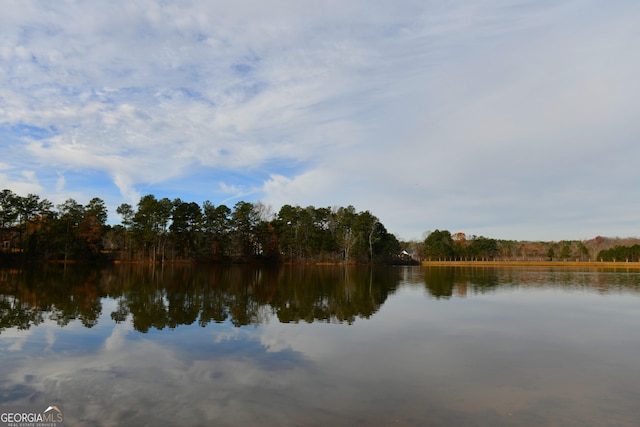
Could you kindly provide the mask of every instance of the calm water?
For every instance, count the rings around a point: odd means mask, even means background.
[[[392,268],[376,270],[338,267],[259,269],[240,267],[214,268],[131,266],[100,270],[50,268],[36,271],[0,270],[0,405],[63,405],[67,426],[604,426],[640,426],[640,273],[631,271],[570,270],[535,268]]]

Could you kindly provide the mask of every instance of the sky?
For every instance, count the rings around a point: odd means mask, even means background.
[[[322,207],[353,205],[358,212],[368,210],[402,240],[419,239],[436,229],[502,239],[551,240],[640,236],[640,24],[640,2],[573,0],[482,0],[451,2],[442,0],[260,1],[22,1],[0,0],[0,186],[23,196],[31,192],[58,204],[70,198],[85,204],[95,196],[105,200],[112,224],[120,221],[114,209],[123,202],[135,205],[144,194],[231,206],[239,201],[262,202],[277,212],[283,204]]]

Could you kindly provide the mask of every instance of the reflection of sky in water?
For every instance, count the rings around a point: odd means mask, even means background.
[[[596,293],[545,288],[512,288],[466,298],[431,299],[422,286],[405,286],[389,297],[378,313],[351,325],[319,323],[280,324],[275,317],[262,326],[233,327],[230,323],[185,326],[142,334],[135,331],[128,322],[116,324],[108,317],[118,303],[105,299],[99,324],[90,330],[75,321],[62,329],[48,321],[27,331],[5,330],[0,337],[2,404],[62,403],[69,425],[207,425],[226,426],[249,425],[531,425],[630,425],[639,418],[640,370],[637,365],[640,343],[637,332],[640,298],[631,294],[600,295]]]

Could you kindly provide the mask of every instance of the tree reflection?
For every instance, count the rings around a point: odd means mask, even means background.
[[[102,309],[101,300],[102,294],[96,280],[100,275],[99,271],[79,268],[66,270],[61,267],[49,267],[47,268],[34,268],[27,270],[0,270],[0,331],[10,327],[16,327],[20,329],[27,329],[32,325],[36,325],[42,322],[45,316],[59,325],[64,326],[76,319],[80,320],[84,326],[91,327],[96,324]]]
[[[424,268],[424,280],[425,286],[431,295],[437,299],[448,299],[455,295],[459,297],[465,297],[470,290],[476,293],[483,293],[495,288],[502,284],[501,276],[509,270],[502,269],[477,267],[465,267],[436,266]]]
[[[160,266],[132,264],[103,268],[51,266],[26,270],[0,269],[0,333],[7,328],[27,329],[48,319],[63,327],[76,320],[89,329],[96,325],[102,314],[105,299],[114,300],[116,308],[108,315],[116,323],[129,322],[140,332],[197,324],[204,327],[211,323],[228,322],[234,326],[257,325],[276,319],[282,323],[315,322],[337,322],[350,324],[362,318],[368,318],[376,313],[400,283],[423,285],[434,298],[441,299],[491,292],[498,287],[523,286],[560,286],[574,289],[591,288],[603,294],[615,288],[640,293],[640,275],[567,270],[435,267],[410,270],[346,266],[303,266],[287,265],[279,267],[170,265]]]
[[[465,297],[471,294],[482,294],[494,291],[499,288],[505,288],[521,286],[544,286],[561,287],[565,289],[593,289],[601,293],[624,289],[625,291],[640,292],[640,276],[636,274],[629,274],[628,270],[623,268],[615,270],[609,269],[598,269],[584,270],[556,268],[520,268],[457,266],[431,266],[422,268],[422,281],[431,296],[437,299],[448,299],[454,297]]]
[[[203,327],[212,322],[218,323],[228,321],[235,326],[263,324],[275,316],[280,322],[341,322],[352,323],[358,318],[368,318],[376,312],[399,283],[398,270],[337,266],[305,267],[193,266],[173,266],[124,265],[103,269],[92,269],[53,267],[34,269],[28,272],[20,270],[1,270],[0,307],[0,331],[13,326],[24,330],[49,318],[62,327],[77,319],[86,327],[95,327],[102,312],[103,297],[117,300],[117,308],[109,315],[114,322],[119,323],[130,320],[136,331],[145,332],[154,329],[174,328],[195,323]]]

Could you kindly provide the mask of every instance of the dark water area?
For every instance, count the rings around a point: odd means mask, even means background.
[[[103,269],[55,266],[26,269],[0,269],[0,405],[62,405],[66,425],[73,426],[527,426],[640,426],[640,272],[622,270],[525,268],[396,267],[380,268],[334,266],[261,268],[242,266],[164,266],[122,265]]]

